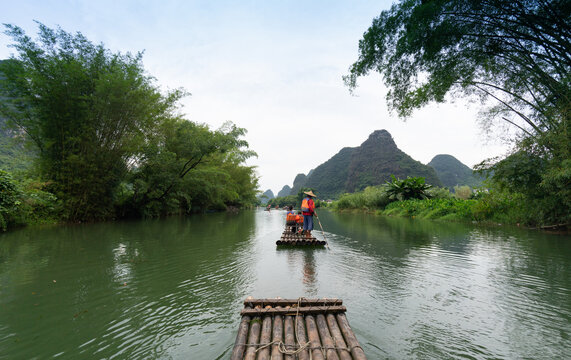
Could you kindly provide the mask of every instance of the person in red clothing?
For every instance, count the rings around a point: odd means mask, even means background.
[[[304,233],[307,237],[311,237],[311,232],[313,229],[313,216],[315,209],[313,198],[316,198],[316,195],[312,191],[308,191],[303,193],[307,195],[302,201],[301,208],[304,220],[303,225],[303,229],[302,233]]]

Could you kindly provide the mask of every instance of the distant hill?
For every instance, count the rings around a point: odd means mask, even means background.
[[[306,177],[302,174],[298,174],[294,183],[294,190],[303,187],[315,188],[320,199],[336,198],[343,193],[359,191],[369,186],[382,184],[391,179],[391,175],[403,179],[409,176],[424,177],[427,183],[437,186],[443,186],[434,168],[425,165],[413,159],[397,147],[391,135],[385,130],[377,130],[372,133],[369,138],[358,147],[352,148],[347,147],[342,149],[330,159],[317,167]]]
[[[290,195],[292,188],[287,185],[286,185],[278,192],[277,197],[282,197]]]
[[[347,147],[342,149],[335,155],[324,163],[315,168],[311,175],[303,186],[316,189],[319,193],[319,197],[323,199],[331,198],[335,198],[343,193],[348,192],[346,189],[346,185],[351,164],[356,148],[351,148]]]
[[[267,189],[262,195],[258,196],[259,199],[262,204],[266,204],[268,201],[275,198],[274,194],[271,189]]]
[[[433,168],[431,168],[413,159],[398,148],[389,132],[385,130],[377,130],[372,133],[367,140],[358,147],[353,155],[349,171],[349,175],[346,186],[347,192],[352,192],[361,190],[368,186],[381,184],[391,179],[390,175],[392,174],[399,178],[403,179],[409,176],[420,177],[424,177],[427,183],[436,186],[442,186],[442,184]]]
[[[293,184],[293,186],[291,190],[289,195],[295,195],[299,192],[301,188],[305,186],[305,184],[307,181],[307,176],[304,174],[297,174],[295,178]]]
[[[471,187],[476,187],[482,185],[482,180],[478,175],[474,174],[473,170],[461,162],[453,156],[445,154],[441,154],[435,156],[427,165],[434,168],[443,185],[451,190],[455,186],[467,185]]]

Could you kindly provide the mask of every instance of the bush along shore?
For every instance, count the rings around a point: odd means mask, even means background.
[[[343,195],[331,205],[333,209],[339,211],[356,210],[370,212],[380,215],[451,221],[520,225],[532,228],[559,229],[569,228],[569,213],[564,211],[560,212],[560,216],[556,216],[548,211],[549,207],[542,207],[542,202],[532,201],[523,194],[510,191],[490,181],[486,181],[487,188],[473,189],[467,186],[455,186],[452,192],[445,188],[431,187],[425,183],[423,178],[409,178],[402,180],[393,177],[393,181],[378,186],[368,187],[359,192]]]

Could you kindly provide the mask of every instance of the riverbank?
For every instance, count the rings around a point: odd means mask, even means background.
[[[379,215],[425,219],[431,220],[476,223],[488,225],[507,225],[522,226],[532,229],[567,230],[570,224],[563,222],[559,222],[552,224],[542,224],[527,210],[531,205],[526,203],[524,198],[513,194],[483,193],[467,199],[459,198],[442,189],[435,189],[427,195],[431,198],[424,199],[394,200],[387,196],[385,189],[377,187],[370,187],[361,192],[342,195],[339,200],[334,203],[332,207],[335,211],[352,211],[372,213]]]

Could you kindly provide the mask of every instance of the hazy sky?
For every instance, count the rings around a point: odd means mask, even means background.
[[[373,130],[384,129],[390,132],[399,148],[425,165],[437,154],[451,154],[470,167],[484,159],[505,153],[505,146],[484,136],[477,123],[478,105],[467,106],[461,101],[451,104],[434,105],[418,111],[405,122],[388,112],[385,100],[386,89],[377,73],[360,80],[358,88],[352,96],[341,80],[357,57],[358,41],[373,19],[390,6],[391,1],[214,1],[146,1],[20,0],[2,4],[0,22],[18,25],[34,38],[37,32],[36,20],[50,27],[60,26],[68,32],[80,32],[95,43],[102,43],[114,52],[144,52],[143,61],[146,69],[163,89],[183,87],[192,94],[182,102],[187,119],[207,124],[214,130],[228,120],[248,130],[246,139],[259,156],[248,163],[257,166],[261,190],[271,189],[276,193],[286,184],[291,186],[296,173],[307,173],[336,154],[342,148],[359,146]],[[12,41],[5,35],[0,34],[0,59],[6,58],[15,51],[7,45]]]

